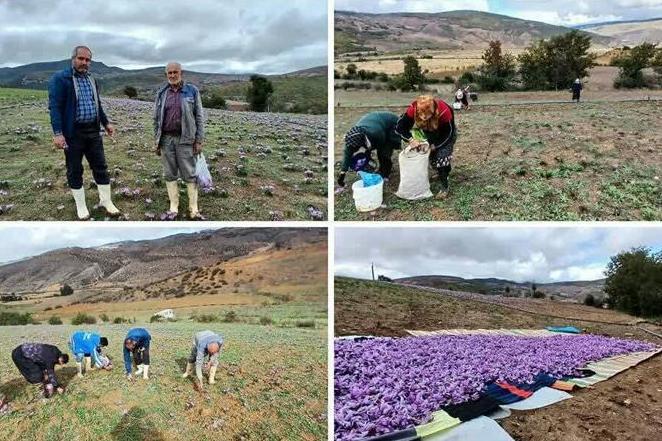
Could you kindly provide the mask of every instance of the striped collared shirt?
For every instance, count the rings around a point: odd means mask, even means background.
[[[87,74],[80,74],[76,72],[74,74],[74,81],[76,81],[78,91],[75,122],[80,123],[90,123],[97,120],[97,112],[94,100],[94,95],[92,89],[92,84]]]

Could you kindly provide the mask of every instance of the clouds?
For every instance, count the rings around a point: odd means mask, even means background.
[[[529,0],[525,2],[518,0],[483,1],[479,0],[462,0],[458,1],[444,0],[419,1],[399,0],[336,0],[335,5],[335,10],[345,10],[380,13],[393,12],[439,12],[455,10],[468,9],[502,14],[524,19],[546,22],[552,24],[569,26],[581,24],[620,20],[637,20],[658,17],[662,17],[662,0],[560,0],[551,2],[547,0]]]
[[[46,8],[43,1],[27,0],[19,2],[0,1],[0,66],[12,66],[34,62],[58,60],[68,57],[72,47],[84,43],[92,48],[95,60],[125,68],[139,68],[165,64],[166,60],[177,59],[185,65],[204,67],[206,71],[227,73],[250,72],[277,74],[327,64],[327,6],[325,1],[313,0],[302,0],[279,3],[267,0],[240,2],[209,0],[160,2],[144,0],[113,0],[111,7],[108,1],[94,0],[79,1],[61,0],[50,2]]]
[[[499,277],[521,282],[534,280],[541,282],[576,280],[592,280],[601,278],[609,257],[621,251],[638,246],[662,247],[661,228],[606,228],[602,227],[552,228],[515,227],[469,228],[337,228],[335,234],[335,274],[369,278],[370,274],[370,263],[375,262],[378,273],[393,277],[432,274],[454,275],[468,278],[481,277]]]
[[[5,263],[40,254],[47,251],[67,247],[93,247],[121,241],[152,239],[182,233],[192,233],[206,229],[199,227],[195,228],[173,227],[169,225],[141,227],[122,225],[114,226],[106,225],[102,226],[82,227],[78,225],[61,223],[56,225],[45,223],[33,222],[29,224],[17,226],[5,224],[0,224],[0,241],[3,245],[0,249],[0,265]]]

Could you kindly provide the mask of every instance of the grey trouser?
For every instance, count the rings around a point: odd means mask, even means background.
[[[195,182],[196,178],[196,156],[193,155],[193,144],[180,144],[180,136],[175,136],[164,134],[161,137],[159,145],[161,149],[161,157],[164,170],[165,180],[169,182],[177,180],[178,174],[185,182]]]

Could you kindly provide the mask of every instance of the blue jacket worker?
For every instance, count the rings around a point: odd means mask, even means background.
[[[30,384],[42,384],[45,398],[50,398],[56,390],[60,394],[64,392],[64,387],[60,385],[55,375],[55,365],[63,365],[68,363],[69,357],[66,353],[62,353],[57,347],[52,345],[39,343],[25,343],[16,347],[12,352],[12,360],[23,376]]]
[[[221,349],[223,345],[223,338],[219,335],[206,329],[195,334],[193,340],[193,344],[186,368],[186,372],[183,374],[183,378],[187,378],[192,372],[194,363],[199,386],[202,387],[203,381],[203,375],[202,370],[205,363],[205,358],[208,357],[206,365],[209,369],[209,384],[214,384],[217,367]]]
[[[76,361],[77,369],[77,376],[83,377],[83,361],[85,361],[84,372],[91,370],[95,367],[109,370],[113,367],[109,359],[102,355],[102,347],[108,346],[108,339],[96,333],[81,331],[76,331],[71,336],[69,342],[69,347]]]
[[[198,189],[196,181],[196,163],[198,155],[202,152],[202,145],[204,138],[204,116],[200,92],[194,85],[183,81],[182,69],[181,64],[175,62],[167,63],[166,70],[167,83],[157,91],[154,112],[154,133],[156,146],[155,153],[161,157],[167,191],[170,203],[169,214],[177,216],[179,209],[179,192],[177,183],[178,175],[186,182],[189,205],[189,218],[193,220],[203,220],[198,208]]]
[[[150,360],[149,355],[149,351],[151,336],[147,330],[143,328],[134,328],[129,330],[125,339],[123,347],[124,361],[127,378],[131,379],[132,367],[132,355],[137,368],[135,373],[137,377],[142,374],[144,379],[148,379]]]
[[[95,80],[89,73],[92,55],[91,50],[84,46],[76,46],[71,54],[72,66],[56,73],[50,79],[48,87],[50,119],[54,135],[53,142],[56,147],[64,150],[67,172],[67,181],[75,200],[78,220],[87,220],[90,216],[86,203],[83,181],[83,156],[87,159],[99,192],[99,205],[105,209],[108,215],[115,217],[121,214],[111,200],[110,179],[106,162],[100,128],[104,127],[109,136],[113,137],[115,130],[105,113],[100,100],[98,86]]]

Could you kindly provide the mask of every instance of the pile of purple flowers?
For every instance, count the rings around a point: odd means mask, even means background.
[[[593,335],[537,337],[494,336],[475,335],[469,336],[418,337],[395,339],[376,339],[357,342],[345,340],[335,342],[335,439],[348,440],[389,433],[429,422],[432,413],[447,405],[478,399],[485,386],[494,381],[517,383],[532,382],[537,373],[546,373],[554,377],[575,376],[590,362],[621,354],[656,349],[654,344]]]

